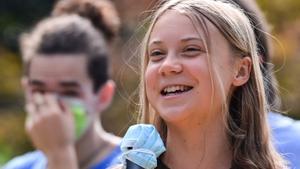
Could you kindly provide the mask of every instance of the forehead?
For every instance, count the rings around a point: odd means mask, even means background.
[[[150,37],[150,39],[156,40],[156,38],[163,38],[166,36],[170,38],[171,37],[175,37],[179,35],[186,36],[198,36],[196,37],[202,36],[200,31],[199,33],[198,33],[196,28],[191,21],[187,16],[174,10],[168,10],[160,16],[154,25]]]
[[[32,59],[31,62],[29,69],[29,73],[28,75],[30,79],[45,81],[79,81],[84,81],[88,80],[87,67],[87,61],[85,57],[83,56],[67,56],[63,54],[58,54],[60,55],[46,56],[37,56]]]
[[[173,41],[174,42],[179,39],[188,39],[191,37],[196,37],[202,39],[207,46],[210,53],[214,53],[214,49],[221,48],[230,48],[230,44],[227,40],[214,24],[210,22],[210,21],[200,14],[184,13],[171,9],[163,13],[157,20],[153,27],[152,31],[150,35],[149,44],[152,42],[163,40]],[[199,21],[202,18],[203,23]]]

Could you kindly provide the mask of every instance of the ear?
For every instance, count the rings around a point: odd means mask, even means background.
[[[115,92],[115,83],[111,80],[110,80],[106,82],[101,88],[98,92],[97,94],[98,104],[98,111],[101,112],[105,110],[111,103]]]
[[[252,61],[250,57],[246,56],[241,59],[238,60],[236,64],[237,64],[235,72],[235,75],[233,81],[233,85],[237,87],[237,86],[241,86],[243,85],[249,80],[251,72],[252,66]]]

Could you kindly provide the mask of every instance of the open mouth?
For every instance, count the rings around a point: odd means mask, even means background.
[[[194,88],[192,86],[180,85],[174,85],[172,86],[168,86],[161,90],[163,91],[159,92],[164,96],[175,95],[187,92],[191,90],[192,89]]]

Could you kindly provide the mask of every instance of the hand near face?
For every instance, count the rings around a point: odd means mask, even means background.
[[[44,152],[47,157],[50,166],[52,160],[56,161],[56,163],[63,158],[74,158],[76,159],[74,146],[75,142],[74,126],[73,117],[71,113],[66,106],[60,103],[54,95],[48,94],[43,95],[39,94],[33,94],[31,99],[29,103],[27,103],[26,107],[28,115],[26,122],[26,130],[36,148]]]
[[[26,105],[26,108],[28,113],[28,117],[26,123],[26,130],[33,142],[35,146],[41,150],[46,153],[50,151],[54,151],[62,147],[74,144],[75,137],[74,134],[74,126],[72,114],[67,110],[67,107],[63,107],[63,105],[60,105],[57,99],[54,95],[47,94],[43,95],[39,94],[34,94],[31,102]]]

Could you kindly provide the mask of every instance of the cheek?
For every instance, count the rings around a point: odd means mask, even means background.
[[[213,84],[211,75],[213,75],[213,72],[211,71],[205,58],[204,58],[200,60],[194,60],[193,62],[189,62],[188,66],[186,68],[188,74],[194,79],[196,88],[195,88],[197,96],[200,97],[201,97],[201,103],[206,103],[204,104],[210,105],[211,98],[213,95],[213,90],[217,87],[213,87]]]
[[[210,91],[211,89],[212,84],[211,77],[211,72],[208,65],[205,61],[201,60],[196,60],[198,61],[190,62],[189,63],[187,67],[186,65],[186,69],[188,73],[189,74],[194,78],[197,83],[201,85],[201,87],[208,88],[205,90]]]
[[[25,89],[24,90],[25,99],[28,101],[32,99],[32,93],[33,95],[31,87],[28,87]]]
[[[224,94],[226,96],[227,96],[231,88],[233,80],[233,75],[234,77],[232,70],[229,68],[221,70],[217,71],[219,72],[219,81],[217,81],[215,88],[220,90],[216,90],[218,91],[218,93]],[[223,97],[225,96],[221,96]]]
[[[158,87],[158,75],[155,67],[153,66],[148,66],[146,69],[144,78],[145,84],[146,93],[149,100],[152,100],[154,96],[155,93],[157,93]]]

